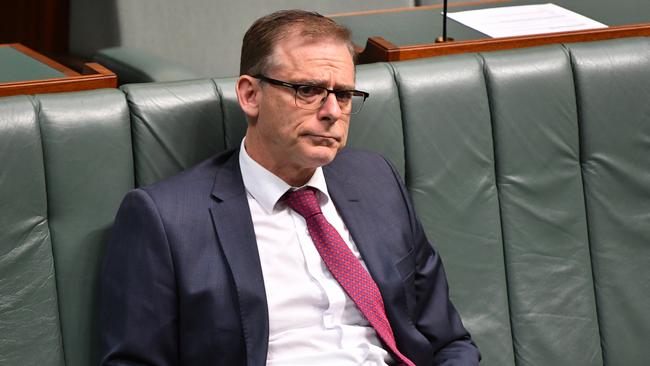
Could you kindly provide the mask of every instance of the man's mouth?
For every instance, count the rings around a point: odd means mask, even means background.
[[[327,135],[315,134],[308,134],[310,133],[306,134],[303,136],[318,140],[326,140],[340,142],[340,138],[336,136]]]

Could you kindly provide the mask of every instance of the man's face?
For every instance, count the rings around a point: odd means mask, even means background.
[[[273,166],[300,171],[308,171],[331,162],[339,150],[346,145],[349,122],[349,115],[343,115],[334,95],[330,94],[322,106],[316,110],[306,110],[297,107],[295,103],[295,93],[293,89],[260,81],[260,95],[259,114],[251,132],[253,136],[247,135],[247,144],[250,138],[257,146],[256,154],[267,154],[260,158],[268,163],[262,165],[275,172]],[[354,89],[354,66],[351,54],[344,42],[325,40],[317,41],[294,36],[281,41],[277,46],[273,58],[273,65],[264,76],[292,83],[315,85],[333,89]]]

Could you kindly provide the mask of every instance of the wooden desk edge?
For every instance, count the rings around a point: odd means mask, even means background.
[[[606,28],[556,33],[549,33],[536,35],[461,41],[402,46],[397,46],[381,37],[369,37],[365,48],[359,55],[359,64],[376,62],[397,61],[428,57],[473,52],[481,52],[531,47],[552,44],[593,41],[640,36],[650,36],[650,23],[619,26],[613,26]]]
[[[96,63],[86,63],[84,69],[85,70],[83,75],[76,73],[76,75],[63,78],[58,78],[5,83],[0,83],[0,97],[13,95],[67,92],[88,90],[102,88],[117,88],[117,78],[115,74],[101,65]]]

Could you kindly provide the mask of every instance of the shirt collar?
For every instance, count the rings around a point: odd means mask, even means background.
[[[243,182],[246,190],[260,205],[268,215],[274,211],[276,205],[280,199],[287,191],[301,188],[307,186],[312,187],[318,190],[318,194],[321,205],[325,204],[329,200],[329,196],[325,179],[323,172],[322,167],[318,167],[315,172],[306,184],[301,187],[293,187],[288,184],[258,163],[249,156],[245,148],[244,139],[241,143],[239,154],[239,161]]]

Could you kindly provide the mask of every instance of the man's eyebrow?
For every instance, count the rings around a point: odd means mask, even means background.
[[[354,86],[346,85],[336,85],[334,89],[337,90],[354,90],[355,88]]]

